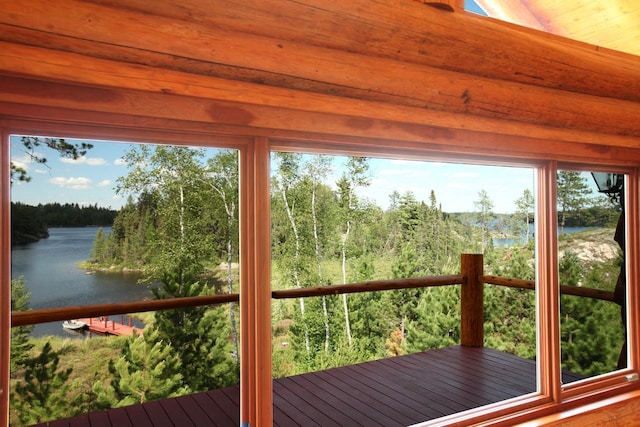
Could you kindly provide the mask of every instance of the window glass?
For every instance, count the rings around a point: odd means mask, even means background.
[[[627,366],[625,342],[625,318],[623,310],[626,292],[624,258],[624,224],[623,175],[599,172],[593,173],[574,170],[559,170],[557,177],[559,279],[561,287],[560,305],[561,357],[564,383],[611,372]]]
[[[484,309],[484,326],[484,348],[461,347],[461,284],[297,298],[286,298],[273,300],[273,358],[274,396],[295,392],[300,395],[309,393],[306,406],[332,399],[331,392],[342,395],[344,410],[353,425],[396,422],[411,424],[536,391],[536,331],[534,282],[534,172],[532,168],[483,166],[467,164],[279,152],[272,152],[272,290],[299,289],[461,274],[461,254],[484,254],[484,274],[519,279],[527,285],[521,288],[489,284],[484,286],[484,299],[479,302]],[[373,399],[366,412],[358,409],[362,399]],[[282,409],[274,398],[276,420]]]
[[[205,295],[238,294],[238,150],[80,140],[54,137],[11,136],[11,250],[12,303],[14,311],[132,302]],[[81,413],[232,386],[239,382],[239,329],[237,301],[223,304],[122,315],[87,317],[12,329],[11,355],[12,371],[12,425],[25,425],[73,416]],[[34,399],[33,390],[45,383],[58,384],[43,400]],[[51,367],[45,378],[33,377],[33,370],[43,366]],[[236,386],[231,395],[239,395]]]

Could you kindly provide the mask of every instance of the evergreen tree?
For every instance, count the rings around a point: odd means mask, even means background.
[[[592,192],[588,186],[586,178],[583,177],[580,172],[570,171],[558,171],[557,176],[557,199],[560,217],[560,225],[563,230],[567,220],[567,214],[578,214],[586,205],[589,199],[588,197]]]
[[[491,237],[492,223],[496,217],[493,211],[493,204],[487,192],[483,189],[478,194],[478,200],[474,201],[474,205],[477,210],[477,223],[481,230],[482,253],[485,253],[486,248],[492,244],[492,235]]]
[[[29,359],[29,351],[33,348],[33,344],[29,341],[29,336],[33,329],[33,326],[22,326],[20,327],[15,327],[11,329],[10,364],[11,371],[14,372],[25,364]],[[22,276],[11,280],[11,307],[12,311],[25,311],[29,310],[30,302],[30,294],[27,290],[24,278]]]
[[[159,338],[171,346],[171,354],[176,356],[181,362],[180,370],[184,382],[193,392],[219,388],[237,383],[239,371],[233,360],[229,357],[230,351],[228,338],[229,329],[224,320],[226,316],[220,308],[210,309],[204,306],[172,310],[156,311],[154,326],[157,330]],[[204,285],[194,280],[193,274],[183,267],[164,273],[161,288],[153,291],[157,299],[187,297],[209,294]]]
[[[20,145],[14,145],[14,148],[21,151],[29,157],[31,161],[43,165],[47,165],[47,159],[36,151],[41,147],[48,147],[58,152],[60,156],[64,158],[77,159],[85,155],[88,150],[94,147],[90,144],[85,142],[75,143],[71,143],[62,138],[57,138],[30,136],[22,136],[20,139]],[[15,180],[26,182],[31,180],[25,169],[11,162],[10,167],[11,183]]]
[[[460,340],[460,291],[458,287],[431,287],[424,290],[419,297],[412,319],[408,322],[406,342],[406,348],[408,352],[426,351],[427,350],[441,348],[457,344]]]
[[[72,371],[72,367],[62,371],[58,370],[60,358],[60,352],[52,350],[51,344],[47,341],[39,355],[26,359],[25,364],[24,380],[19,380],[15,386],[15,393],[11,395],[11,402],[17,414],[18,418],[24,425],[28,425],[63,417],[68,406],[67,395],[68,386],[67,381]]]
[[[561,295],[561,355],[562,367],[573,372],[589,375],[597,375],[612,371],[616,369],[620,344],[623,340],[623,329],[619,321],[619,311],[616,305],[606,302],[567,295]],[[560,283],[567,286],[581,286],[588,276],[587,270],[575,253],[569,250],[565,250],[559,264]]]
[[[529,189],[525,189],[522,196],[516,200],[516,211],[513,217],[514,223],[513,228],[515,236],[525,236],[525,244],[529,243],[531,231],[530,224],[534,217],[534,208],[535,200],[530,190]]]
[[[108,258],[106,253],[107,242],[107,238],[102,227],[100,227],[97,232],[93,242],[92,248],[90,252],[90,256],[95,262],[102,263]]]
[[[121,356],[115,361],[109,360],[109,371],[112,375],[111,386],[108,392],[114,395],[115,407],[124,406],[185,394],[190,391],[183,383],[183,378],[180,372],[182,365],[179,357],[172,352],[173,349],[170,344],[162,340],[157,330],[153,326],[145,329],[144,334],[128,337],[121,350]],[[97,393],[104,399],[104,390],[103,393]]]

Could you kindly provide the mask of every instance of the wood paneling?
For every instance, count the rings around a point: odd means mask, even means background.
[[[633,54],[640,55],[640,8],[638,2],[634,0],[574,0],[570,1],[538,0],[503,1],[499,0],[475,0],[489,16],[595,45]]]

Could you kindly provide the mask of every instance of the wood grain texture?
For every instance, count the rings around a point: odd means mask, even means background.
[[[273,380],[274,426],[405,426],[533,392],[536,386],[535,362],[487,348],[472,348],[458,346],[378,360]],[[123,410],[133,425],[160,426],[239,426],[239,386],[220,389],[89,414],[78,427],[94,426],[90,422],[112,420],[107,426],[120,426],[114,422],[123,418]],[[67,420],[59,420],[60,425],[69,425]]]
[[[202,77],[198,83],[184,75],[162,73],[163,84],[143,73],[143,68],[125,69],[94,61],[98,58],[189,74],[259,84],[264,91],[268,87],[303,91],[285,107],[296,108],[295,100],[319,112],[319,104],[305,102],[311,93],[409,107],[418,111],[404,113],[404,121],[412,121],[423,110],[459,114],[463,123],[479,118],[513,121],[556,128],[621,135],[640,136],[640,126],[635,119],[640,111],[635,95],[640,87],[640,67],[633,57],[591,51],[582,46],[515,31],[463,14],[447,14],[414,2],[378,2],[320,5],[310,2],[202,2],[150,10],[142,4],[124,5],[114,1],[99,5],[79,0],[65,0],[52,6],[43,0],[32,0],[29,7],[9,6],[11,21],[0,25],[0,39],[47,48],[40,58],[30,54],[11,54],[8,44],[1,49],[7,56],[5,73],[41,73],[41,77],[71,79],[83,78],[122,87],[147,84],[146,90],[219,99],[223,95],[204,89],[217,84]],[[237,90],[235,96],[243,95],[258,105],[268,98],[265,93]],[[54,60],[52,49],[76,53],[75,57]],[[300,20],[315,19],[307,28],[285,24],[296,17]],[[405,52],[419,51],[418,59]],[[493,73],[484,72],[482,67],[492,67]],[[477,38],[485,40],[481,48]]]

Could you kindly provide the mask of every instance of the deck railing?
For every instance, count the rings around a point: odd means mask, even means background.
[[[484,340],[484,285],[487,284],[531,290],[535,289],[535,281],[501,277],[483,274],[483,256],[479,254],[461,254],[461,274],[455,275],[429,276],[413,278],[370,281],[347,284],[272,291],[272,299],[281,299],[380,291],[441,286],[461,285],[461,346],[482,347]],[[78,306],[15,312],[11,313],[12,327],[16,327],[71,319],[135,313],[219,304],[239,301],[239,293],[154,300],[139,302]],[[560,285],[561,294],[571,295],[609,301],[614,301],[613,292],[588,288]]]

